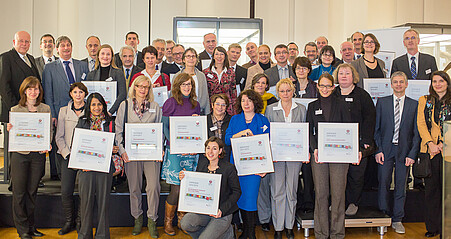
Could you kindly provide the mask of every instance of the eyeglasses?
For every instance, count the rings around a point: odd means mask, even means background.
[[[321,56],[325,57],[333,57],[333,55],[331,54],[326,53]]]
[[[333,88],[333,86],[331,85],[326,85],[318,84],[318,86],[320,89],[324,89],[324,88],[328,89],[328,90]]]
[[[281,94],[290,93],[294,90],[290,89],[288,90],[280,90],[279,93]]]
[[[284,55],[289,53],[287,51],[283,51],[281,52],[277,52],[274,54],[279,55],[284,54]]]
[[[182,82],[181,87],[191,87],[192,86],[191,83],[183,83]]]
[[[185,55],[185,58],[192,59],[198,58],[194,55]]]
[[[25,44],[23,43],[27,44],[30,44],[32,42],[28,40],[22,40],[21,38],[18,42],[21,44]]]
[[[219,103],[214,103],[216,107],[217,106],[221,107],[225,107],[228,105]]]
[[[411,37],[409,38],[410,37],[405,37],[404,40],[406,41],[411,40],[415,40],[418,38],[414,36]]]
[[[368,45],[372,44],[371,45],[376,43],[373,41],[364,41],[364,44]]]
[[[173,55],[180,56],[184,53],[183,52],[179,52],[177,53],[173,52]]]
[[[150,86],[136,85],[134,86],[137,87],[137,88],[142,90],[143,89],[149,89],[150,87]]]
[[[304,72],[309,70],[309,68],[305,67],[296,67],[296,69],[294,70],[299,71],[303,71]]]

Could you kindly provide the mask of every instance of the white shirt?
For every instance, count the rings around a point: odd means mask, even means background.
[[[198,81],[199,82],[196,75],[193,75],[192,77],[195,83],[195,87],[196,95],[199,99],[199,85]]]
[[[281,101],[279,101],[275,107],[272,109],[277,110],[282,110],[283,112],[284,118],[286,123],[291,123],[292,121],[292,116],[293,108],[294,110],[297,106],[297,105],[294,99],[292,99],[292,104],[288,116],[284,116],[286,115],[286,113],[283,108],[282,105]]]
[[[52,62],[55,61],[55,57],[52,55],[53,56],[49,58],[43,55],[42,56],[44,61],[44,65],[45,64],[51,63],[47,60],[50,59],[52,59]]]
[[[288,64],[287,64],[283,67],[277,64],[277,66],[279,77],[280,79],[284,79],[289,78],[289,74],[288,70],[289,72]]]
[[[414,55],[410,55],[408,52],[407,54],[409,65],[409,69],[411,69],[412,62],[411,58],[414,57],[415,57],[415,60],[416,72],[418,76],[418,67],[419,69],[418,64],[419,52],[418,52]]]
[[[160,64],[156,64],[155,68],[159,71],[163,70],[162,69],[162,64],[163,62],[158,63]],[[157,67],[158,65],[158,69]]]
[[[157,70],[155,74],[154,73],[153,77],[149,77],[151,76],[147,73],[146,69],[145,69],[141,71],[141,73],[150,79],[152,80],[150,81],[154,84],[155,82],[159,77],[161,75],[160,70]],[[160,87],[162,86],[161,84]]]
[[[23,55],[17,51],[16,51],[19,55],[22,60],[28,65],[27,62],[24,57],[26,57],[26,55]],[[28,57],[27,59],[29,60]],[[31,61],[30,62],[31,64]]]
[[[222,72],[220,73],[217,72],[215,67],[213,65],[212,69],[212,73],[213,72],[217,74],[219,83],[221,82],[221,80],[223,73],[225,73],[227,70],[228,69],[224,67]]]
[[[92,58],[89,56],[87,57],[88,61],[89,71],[90,71],[94,70],[96,60]]]
[[[76,81],[75,74],[75,70],[73,64],[73,60],[71,57],[70,59],[66,60],[70,62],[69,65],[69,69],[70,67],[73,76]],[[64,61],[66,61],[61,58],[59,58],[61,61],[63,69],[66,75],[67,79],[69,79],[67,75],[66,68],[66,64],[64,64]]]
[[[406,96],[405,95],[401,97],[399,102],[400,110],[400,119],[402,119],[403,105],[404,107],[405,98]],[[398,99],[394,94],[393,96],[393,101],[394,111],[396,107],[396,99]]]

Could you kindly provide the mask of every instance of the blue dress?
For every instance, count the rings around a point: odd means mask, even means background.
[[[335,70],[335,66],[334,68],[332,65],[328,67],[325,67],[321,64],[320,66],[312,70],[311,74],[309,76],[310,79],[316,82],[322,74],[326,72],[332,75],[334,70]]]
[[[259,113],[255,114],[251,122],[252,123],[247,124],[245,118],[243,111],[242,113],[233,116],[230,121],[229,126],[226,131],[225,140],[225,144],[231,146],[231,139],[233,135],[243,130],[250,129],[254,135],[262,134],[270,132],[270,124],[267,118],[263,115]],[[257,175],[249,175],[245,176],[239,176],[239,180],[242,193],[240,198],[237,203],[239,208],[248,211],[257,211],[257,200],[261,177]],[[233,153],[230,157],[230,162],[234,165]]]

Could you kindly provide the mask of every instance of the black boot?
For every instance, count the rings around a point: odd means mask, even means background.
[[[80,231],[81,225],[81,205],[79,205],[77,209],[77,214],[75,220],[75,226],[77,233]]]
[[[65,214],[65,223],[61,229],[58,232],[59,235],[64,235],[74,230],[74,206],[73,199],[71,198],[69,199],[63,199],[62,204],[63,210]]]
[[[241,234],[238,239],[247,239],[249,234],[248,219],[248,212],[244,210],[240,209],[241,219],[242,217],[243,223],[243,230]]]
[[[257,218],[257,211],[250,211],[248,212],[249,216],[249,219],[248,217],[249,223],[249,233],[248,238],[251,239],[256,239],[255,230]]]

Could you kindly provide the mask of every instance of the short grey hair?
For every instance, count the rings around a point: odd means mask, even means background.
[[[126,50],[131,50],[133,52],[133,56],[136,57],[136,53],[133,47],[126,45],[128,46],[125,46],[121,47],[119,54],[119,55],[122,61],[122,56],[123,50],[128,49]]]
[[[394,78],[395,77],[399,76],[403,77],[406,82],[408,80],[407,76],[404,72],[400,71],[397,71],[393,73],[390,78],[390,81],[391,83]]]
[[[166,47],[166,41],[164,39],[158,38],[152,41],[152,46],[156,45],[154,44],[158,42],[159,42],[164,44]]]

